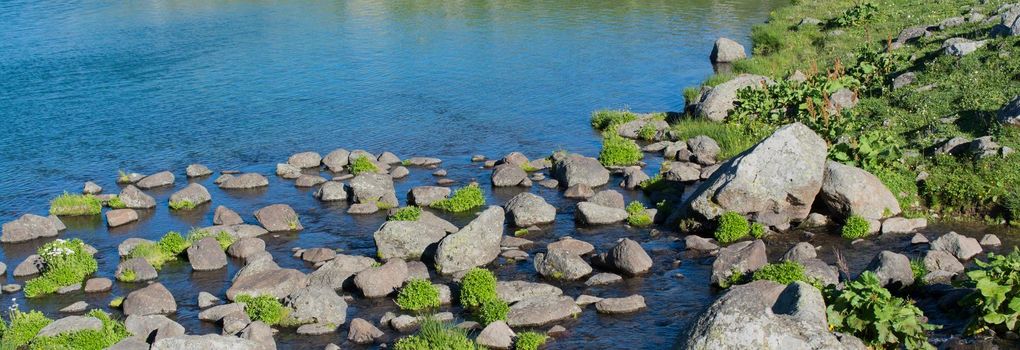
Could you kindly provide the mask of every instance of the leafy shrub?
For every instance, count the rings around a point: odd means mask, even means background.
[[[108,200],[107,205],[109,208],[114,209],[121,209],[126,208],[126,204],[117,196],[115,195]]]
[[[22,312],[15,307],[9,310],[7,323],[0,322],[0,348],[5,349],[17,349],[22,347],[32,340],[41,329],[50,324],[52,320],[48,319],[42,312],[36,311]]]
[[[351,174],[356,175],[366,172],[378,172],[379,169],[374,162],[365,156],[360,156],[351,161],[349,165],[349,170]]]
[[[463,307],[468,308],[478,307],[488,300],[498,299],[496,292],[496,278],[491,271],[478,267],[470,269],[461,280],[460,302]]]
[[[636,201],[633,201],[627,205],[626,210],[628,212],[629,216],[627,220],[629,225],[636,227],[642,227],[650,225],[654,222],[645,210],[644,206],[640,202]]]
[[[928,341],[926,331],[937,329],[937,326],[925,323],[925,318],[922,311],[904,299],[892,296],[890,292],[881,286],[877,277],[872,271],[864,271],[857,280],[848,282],[843,290],[832,288],[826,289],[827,315],[830,326],[834,331],[849,333],[859,338],[871,347],[878,349],[894,349],[898,348],[915,349],[935,349]]]
[[[65,193],[51,201],[49,213],[53,215],[64,216],[99,215],[102,210],[102,201],[92,195],[73,195]]]
[[[653,123],[646,123],[638,130],[637,135],[639,139],[646,140],[653,140],[655,137],[658,131]]]
[[[632,140],[613,134],[608,134],[604,136],[602,148],[598,158],[601,163],[606,166],[623,166],[636,164],[643,159],[643,154],[639,146]]]
[[[195,208],[196,204],[189,200],[180,200],[176,201],[169,201],[169,208],[172,210],[190,210]]]
[[[773,263],[767,264],[752,274],[752,280],[769,280],[785,285],[797,281],[805,282],[821,288],[820,282],[805,275],[805,268],[801,263],[793,261],[784,261],[779,263]]]
[[[508,303],[498,298],[495,298],[484,301],[475,314],[477,318],[482,324],[487,325],[493,322],[501,320],[506,320],[509,312],[509,307]]]
[[[128,255],[128,258],[140,258],[144,259],[158,271],[167,262],[177,260],[179,254],[185,251],[191,245],[191,241],[184,238],[181,234],[171,230],[158,241],[153,243],[142,243],[135,246]],[[194,236],[199,239],[201,235],[208,234],[204,231],[193,231],[188,237]]]
[[[440,306],[439,291],[431,282],[425,279],[412,279],[402,288],[398,294],[396,302],[402,309],[416,311],[438,307]]]
[[[416,206],[410,206],[399,209],[399,210],[388,218],[388,220],[395,221],[419,221],[421,214],[421,208]]]
[[[236,238],[225,231],[218,231],[215,235],[207,230],[192,229],[187,236],[188,246],[198,241],[207,237],[214,237],[217,241],[222,249],[225,250],[236,241]]]
[[[718,225],[714,235],[715,239],[720,243],[725,244],[731,243],[739,240],[747,236],[750,230],[750,225],[747,219],[741,214],[734,212],[727,212],[718,217]]]
[[[462,212],[467,211],[485,204],[484,194],[478,184],[471,184],[454,191],[452,195],[448,198],[431,203],[429,207],[452,212]]]
[[[123,323],[114,320],[106,313],[100,310],[96,309],[88,312],[87,315],[98,319],[102,322],[102,328],[98,330],[85,330],[48,337],[42,337],[33,339],[29,348],[33,350],[66,349],[97,350],[105,349],[109,347],[130,335]]]
[[[764,237],[766,230],[765,226],[763,224],[755,222],[755,223],[751,224],[750,229],[750,234],[752,237],[756,239],[760,239]]]
[[[924,276],[928,273],[928,271],[922,259],[911,259],[910,264],[912,273],[914,280],[914,285],[920,286],[925,284],[924,280]]]
[[[243,295],[238,295],[235,299],[236,302],[245,303],[245,311],[252,321],[259,320],[269,325],[275,325],[280,323],[289,314],[289,310],[277,299],[270,295],[261,295],[257,296]]]
[[[85,250],[85,244],[79,239],[68,240],[59,239],[41,246],[37,252],[44,262],[40,276],[28,281],[25,285],[24,291],[26,296],[30,298],[55,292],[62,287],[82,283],[86,277],[97,271],[98,264],[94,257]]]
[[[834,27],[852,27],[869,22],[873,19],[878,12],[878,7],[872,3],[868,2],[864,2],[853,6],[846,10],[839,16],[830,20],[827,25]]]
[[[599,131],[604,131],[612,129],[621,124],[638,119],[637,115],[629,111],[621,110],[598,110],[592,113],[591,124],[593,128]]]
[[[531,331],[525,331],[518,334],[514,341],[514,350],[536,350],[540,347],[545,344],[548,339],[547,335]]]
[[[186,250],[191,244],[179,233],[171,230],[158,241],[159,248],[169,255],[177,256]]]
[[[414,335],[399,339],[394,345],[394,350],[432,350],[436,349],[451,350],[475,350],[483,349],[468,338],[466,330],[438,321],[432,318],[425,318],[420,323],[418,332]]]
[[[843,238],[852,240],[864,237],[868,235],[870,230],[870,224],[867,219],[856,215],[851,215],[847,220],[841,230],[841,234]]]
[[[1015,248],[1011,253],[1004,255],[989,253],[987,262],[975,260],[977,268],[967,272],[969,279],[969,286],[977,289],[965,299],[964,303],[974,308],[976,312],[968,329],[969,333],[979,333],[990,329],[998,331],[1015,330],[1020,319],[1020,252]]]

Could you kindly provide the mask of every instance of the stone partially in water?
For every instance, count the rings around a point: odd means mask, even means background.
[[[555,286],[549,284],[525,281],[498,281],[496,288],[497,295],[502,300],[511,303],[530,298],[541,296],[559,296],[563,294],[562,290]]]
[[[309,279],[305,274],[297,270],[291,269],[281,269],[277,268],[256,272],[236,278],[230,288],[226,291],[226,295],[229,300],[234,300],[237,295],[258,295],[267,294],[277,298],[281,299],[300,289],[305,288],[308,284]]]
[[[407,265],[403,260],[397,259],[391,259],[381,266],[368,268],[358,272],[354,279],[354,283],[366,298],[375,298],[387,296],[402,286],[407,277],[408,273]]]
[[[175,180],[174,174],[168,171],[164,171],[158,173],[147,176],[135,183],[135,187],[136,186],[141,189],[149,189],[158,187],[169,186],[173,185]]]
[[[596,187],[604,185],[609,181],[609,172],[597,159],[574,154],[563,154],[559,153],[554,156],[552,174],[559,182],[559,184],[568,188],[573,186],[582,184],[591,187]]]
[[[535,269],[540,275],[554,279],[573,280],[579,279],[591,273],[592,269],[590,265],[577,255],[568,252],[556,250],[552,250],[544,254],[540,253],[535,255],[534,262]]]
[[[420,221],[386,221],[373,235],[375,241],[378,257],[384,260],[395,258],[410,260],[416,260],[422,258],[429,247],[435,245],[446,236],[446,232],[438,227],[429,225]]]
[[[220,269],[226,266],[227,262],[227,257],[219,243],[215,237],[206,237],[192,244],[187,250],[187,256],[193,270],[198,271],[204,271]]]
[[[726,247],[720,249],[717,257],[712,266],[711,283],[717,285],[724,285],[727,281],[734,273],[747,274],[759,269],[767,264],[766,246],[762,240],[756,240],[754,241],[748,241],[738,242]]]
[[[510,309],[507,319],[507,324],[512,327],[533,327],[543,325],[565,319],[581,313],[582,311],[569,296],[540,296],[522,300],[513,304]]]
[[[500,206],[490,206],[477,217],[457,232],[447,236],[440,242],[436,252],[435,263],[436,270],[443,275],[467,270],[473,267],[485,265],[496,259],[500,252],[500,243],[503,235],[505,212]]]
[[[625,209],[609,207],[589,202],[581,202],[577,204],[576,219],[579,223],[590,225],[599,225],[619,223],[627,219],[629,216]]]
[[[632,276],[642,274],[650,270],[653,264],[651,257],[646,253],[639,243],[626,237],[607,253],[604,260],[610,266],[619,271]]]
[[[710,59],[712,63],[731,63],[746,58],[745,48],[740,44],[728,38],[721,37],[716,40],[710,55]]]
[[[134,315],[138,315],[142,316],[146,315],[175,313],[178,309],[173,295],[160,283],[153,283],[146,287],[134,291],[127,295],[122,304],[124,314],[129,316]]]
[[[381,338],[384,334],[384,333],[368,321],[360,318],[356,318],[351,321],[348,336],[348,340],[356,344],[370,344]]]
[[[53,237],[59,235],[59,229],[55,222],[49,218],[32,214],[25,214],[13,221],[2,224],[2,235],[0,235],[0,242],[7,243],[11,243],[24,242],[43,237]]]
[[[204,165],[200,164],[192,164],[186,167],[186,176],[189,178],[193,178],[211,175],[213,171]]]
[[[264,228],[270,232],[299,231],[303,229],[297,214],[289,205],[283,204],[275,204],[261,208],[254,213],[255,217]]]
[[[505,206],[505,210],[512,224],[518,227],[526,227],[534,225],[550,223],[555,220],[556,212],[556,208],[546,202],[544,198],[528,192],[523,192],[510,199]]]
[[[215,209],[213,221],[214,225],[233,225],[244,224],[243,220],[238,213],[226,207],[221,205]]]
[[[170,203],[174,203],[189,202],[194,205],[200,205],[212,200],[211,195],[205,187],[197,183],[193,183],[182,189],[172,194],[170,198]]]
[[[645,300],[643,296],[635,294],[624,298],[607,298],[595,303],[596,310],[600,313],[607,314],[617,314],[632,313],[640,310],[646,308]]]
[[[299,168],[316,168],[320,166],[322,158],[318,153],[309,151],[295,154],[289,157],[287,163],[291,165],[295,166]]]
[[[250,189],[268,186],[268,180],[260,174],[254,173],[246,173],[232,176],[219,184],[219,187],[223,189]]]

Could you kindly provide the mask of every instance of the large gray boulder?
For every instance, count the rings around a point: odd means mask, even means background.
[[[597,159],[576,154],[570,154],[558,153],[553,156],[552,176],[556,178],[561,186],[568,188],[577,185],[585,185],[591,187],[596,187],[604,185],[608,182],[610,173]]]
[[[913,284],[914,278],[909,259],[905,255],[896,253],[889,251],[883,251],[874,257],[865,270],[872,271],[876,274],[882,286],[889,286],[897,288],[905,287]]]
[[[698,319],[681,342],[680,348],[695,350],[726,349],[844,349],[865,350],[863,343],[851,336],[834,334],[829,331],[824,300],[820,291],[805,283],[797,282],[784,286],[771,281],[762,280],[730,288],[728,292],[714,302]]]
[[[722,37],[716,40],[711,53],[710,58],[713,63],[731,63],[747,57],[743,46],[735,41]]]
[[[650,270],[653,264],[651,257],[646,253],[639,243],[628,238],[624,238],[606,254],[605,263],[619,271],[629,275],[638,275],[646,272]]]
[[[694,137],[687,141],[691,154],[691,160],[702,165],[711,165],[716,164],[721,148],[715,140],[705,135],[700,135]]]
[[[519,301],[511,305],[507,318],[507,324],[511,327],[531,327],[540,326],[557,321],[572,317],[581,313],[582,311],[570,296],[541,296],[529,298]]]
[[[303,273],[297,270],[291,269],[278,269],[269,269],[252,273],[236,278],[230,288],[226,291],[226,295],[229,300],[234,300],[236,296],[241,294],[254,296],[266,294],[281,299],[289,295],[298,290],[305,288],[308,284],[308,277]]]
[[[868,219],[878,220],[897,215],[902,212],[897,199],[891,192],[876,176],[862,169],[832,161],[826,161],[823,184],[817,199],[833,213],[845,218],[855,214]]]
[[[163,171],[158,173],[147,176],[138,181],[135,185],[139,188],[144,189],[149,189],[153,188],[173,185],[175,178],[172,172],[167,171]]]
[[[348,199],[348,189],[345,183],[334,181],[327,181],[320,186],[320,188],[313,194],[316,198],[322,201],[343,201]]]
[[[496,291],[499,298],[508,303],[514,303],[518,301],[530,298],[542,296],[558,296],[563,295],[563,291],[559,288],[549,284],[532,282],[516,280],[517,281],[497,281]]]
[[[575,213],[577,222],[589,225],[600,225],[617,223],[626,220],[629,216],[625,209],[621,208],[608,207],[591,202],[579,202]]]
[[[299,231],[303,229],[297,214],[289,205],[283,204],[274,204],[259,209],[254,214],[259,223],[270,232]]]
[[[999,110],[998,114],[998,118],[999,122],[1005,125],[1012,126],[1020,126],[1020,97],[1015,97]]]
[[[219,243],[215,237],[206,237],[192,244],[187,250],[188,259],[194,271],[205,271],[214,270],[226,267],[227,261],[227,257]]]
[[[315,271],[308,275],[309,285],[313,287],[318,286],[326,286],[335,290],[341,290],[346,282],[353,276],[358,273],[373,266],[377,262],[373,259],[368,257],[339,254],[336,258],[325,263]]]
[[[388,175],[369,172],[356,175],[350,182],[352,198],[356,203],[377,204],[384,204],[390,207],[395,207],[399,205],[394,190],[393,179]]]
[[[446,232],[438,227],[429,225],[421,221],[386,221],[373,235],[377,250],[377,254],[380,259],[387,260],[394,258],[406,260],[417,260],[422,258],[428,248],[434,245],[446,236]]]
[[[36,335],[38,337],[49,337],[89,330],[94,331],[98,331],[102,329],[102,321],[97,318],[89,316],[68,316],[63,318],[53,321],[41,329]]]
[[[449,187],[435,186],[419,186],[411,189],[408,197],[410,203],[416,205],[424,207],[428,206],[434,202],[445,199],[451,194],[451,190]]]
[[[185,201],[189,202],[195,205],[199,205],[211,201],[211,195],[205,187],[197,183],[192,183],[180,190],[172,194],[170,198],[170,203],[173,203]]]
[[[767,264],[767,257],[765,243],[761,240],[753,241],[742,241],[720,249],[716,259],[713,263],[712,268],[711,283],[717,285],[725,285],[727,281],[734,273],[747,274],[759,269]]]
[[[226,207],[221,205],[215,209],[213,221],[214,225],[236,225],[243,224],[244,222],[240,215],[234,211]]]
[[[334,172],[342,172],[349,163],[350,152],[342,148],[332,151],[328,154],[321,160],[322,164],[326,166],[329,171]]]
[[[149,350],[190,350],[194,349],[213,350],[265,350],[264,346],[258,342],[234,336],[211,334],[204,335],[184,335],[166,338],[155,341]]]
[[[146,315],[175,313],[177,309],[175,298],[161,283],[154,283],[142,288],[134,291],[128,294],[122,304],[124,314],[129,316],[134,315],[144,316]]]
[[[122,189],[118,197],[127,209],[148,209],[156,206],[156,202],[154,198],[146,194],[133,185],[129,185]]]
[[[263,175],[255,173],[246,173],[232,176],[219,184],[219,187],[223,189],[250,189],[268,186],[268,180]]]
[[[550,250],[546,253],[539,253],[535,255],[534,262],[535,270],[541,275],[549,278],[567,280],[576,280],[585,277],[593,271],[591,266],[583,259],[579,256],[570,252],[562,250]]]
[[[397,259],[391,259],[381,266],[368,268],[357,273],[354,278],[354,283],[366,298],[375,298],[387,296],[401,287],[408,276],[408,266],[403,260]]]
[[[317,152],[303,152],[295,154],[289,157],[287,163],[296,167],[301,168],[314,168],[318,167],[321,163],[322,158]]]
[[[952,254],[960,260],[968,260],[976,255],[981,253],[983,249],[975,238],[963,236],[955,232],[950,232],[936,239],[930,243],[930,249],[942,251]]]
[[[2,235],[0,235],[0,242],[7,243],[11,243],[24,242],[43,237],[56,237],[59,233],[59,227],[53,219],[32,214],[24,214],[16,220],[2,224]]]
[[[748,216],[753,220],[771,226],[782,226],[792,221],[798,221],[807,217],[815,199],[822,187],[827,149],[826,142],[804,124],[794,123],[780,128],[773,134],[744,153],[727,161],[692,195],[687,208],[706,219],[713,219],[730,210]]]
[[[767,84],[772,84],[772,80],[763,76],[746,74],[742,74],[728,81],[713,87],[708,93],[704,94],[695,109],[695,114],[700,117],[719,122],[723,121],[734,107],[734,102],[737,96],[737,91],[745,87],[760,88]]]
[[[284,299],[284,304],[293,310],[289,315],[290,318],[302,324],[315,323],[339,325],[346,323],[347,310],[348,304],[331,288],[320,286],[321,287],[304,288],[297,291]]]
[[[435,266],[437,271],[442,274],[449,274],[467,270],[473,267],[485,265],[495,260],[500,252],[500,243],[502,239],[505,215],[504,209],[497,206],[490,206],[477,217],[457,232],[447,236],[441,241],[437,249]]]
[[[505,206],[506,213],[512,224],[518,227],[526,227],[541,224],[546,224],[555,221],[556,208],[545,201],[545,199],[532,193],[525,192],[517,195],[510,199]]]
[[[516,186],[522,183],[522,181],[526,180],[528,175],[520,166],[508,163],[499,165],[493,168],[490,179],[493,186],[496,187],[509,187]]]

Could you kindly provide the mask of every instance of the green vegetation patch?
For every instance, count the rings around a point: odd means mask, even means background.
[[[418,311],[440,307],[439,290],[429,280],[423,279],[413,279],[407,282],[398,294],[396,302],[404,310]]]
[[[643,153],[638,145],[632,140],[620,136],[613,133],[607,133],[603,139],[602,148],[597,159],[605,166],[624,166],[638,164],[643,158]]]
[[[881,286],[877,277],[872,271],[864,271],[858,279],[847,283],[844,289],[826,288],[827,314],[830,327],[835,331],[848,333],[857,337],[874,349],[894,349],[898,348],[915,349],[935,349],[928,341],[927,332],[939,327],[927,323],[922,311],[907,300],[894,296],[886,289]]]
[[[123,209],[127,207],[125,203],[117,196],[116,195],[112,197],[107,201],[107,206],[112,209]]]
[[[506,320],[510,309],[508,303],[498,298],[485,300],[475,313],[479,322],[485,325],[487,325],[495,321]]]
[[[236,241],[236,238],[225,231],[219,231],[215,234],[207,230],[194,229],[189,232],[187,239],[188,247],[198,241],[207,237],[214,237],[224,251],[232,244]]]
[[[15,307],[8,311],[8,320],[5,322],[0,322],[0,349],[18,349],[22,348],[32,340],[40,330],[51,323],[52,321],[39,311],[35,311],[23,312]]]
[[[359,156],[351,161],[349,165],[349,172],[354,175],[357,175],[366,172],[377,172],[380,170],[377,166],[372,160],[365,156]]]
[[[499,299],[496,290],[496,284],[497,280],[495,276],[491,271],[481,268],[475,267],[467,272],[461,281],[460,302],[463,307],[468,308],[473,308],[478,307],[488,300]]]
[[[33,339],[29,348],[33,350],[68,349],[93,350],[98,350],[105,349],[115,344],[130,335],[122,322],[111,319],[110,315],[100,310],[96,309],[88,312],[86,315],[99,319],[102,323],[102,328],[98,330],[85,330],[48,337],[42,337]]]
[[[398,210],[392,215],[387,220],[394,221],[417,221],[420,219],[422,210],[420,207],[414,206],[408,206]]]
[[[764,237],[766,232],[766,227],[760,223],[756,222],[751,224],[749,233],[752,237],[756,239],[760,239]]]
[[[975,259],[976,268],[966,273],[969,278],[967,286],[977,289],[965,299],[964,303],[976,310],[968,329],[968,333],[973,334],[981,333],[990,330],[997,332],[1003,332],[1016,329],[1020,320],[1020,252],[1015,247],[1011,253],[1004,255],[989,253],[987,262]]]
[[[536,350],[546,343],[549,337],[547,335],[531,331],[525,331],[518,334],[514,341],[514,350]]]
[[[430,317],[422,320],[417,333],[413,335],[399,339],[394,345],[394,350],[432,350],[436,349],[453,350],[476,350],[482,348],[469,339],[467,334],[467,330],[459,328],[449,324],[438,321]]]
[[[102,210],[102,201],[93,195],[73,195],[66,192],[51,201],[50,206],[49,213],[53,215],[67,216],[99,215]]]
[[[627,220],[629,225],[636,227],[643,227],[651,225],[653,221],[646,211],[645,207],[638,201],[633,201],[627,205],[626,210],[628,212],[629,216]]]
[[[591,118],[591,124],[593,128],[599,131],[605,131],[614,129],[617,126],[637,119],[637,114],[624,110],[598,110],[593,112]]]
[[[475,208],[485,204],[484,194],[478,184],[472,184],[453,191],[455,192],[448,198],[431,203],[429,207],[452,212],[464,212]]]
[[[728,244],[739,240],[749,235],[751,227],[747,219],[741,214],[734,212],[727,212],[718,217],[718,224],[714,236],[717,241],[722,244]]]
[[[793,261],[783,261],[785,262],[767,264],[760,269],[754,272],[751,278],[753,280],[769,280],[785,285],[797,281],[805,282],[821,289],[821,282],[813,278],[806,276],[805,272],[805,268],[801,263]]]
[[[169,201],[169,208],[172,210],[190,210],[195,208],[196,204],[189,200],[180,200],[176,201]]]
[[[185,251],[190,246],[191,242],[183,237],[181,234],[171,230],[158,241],[153,243],[142,243],[135,246],[128,255],[128,258],[143,258],[158,271],[167,262],[177,260],[179,254]]]
[[[753,146],[763,138],[763,134],[771,133],[768,129],[751,133],[741,126],[729,123],[721,123],[703,119],[684,118],[672,125],[673,134],[677,139],[685,140],[702,135],[710,137],[718,143],[720,147],[720,152],[717,158],[720,160],[728,159],[741,153]]]
[[[866,237],[870,231],[870,224],[868,220],[858,215],[851,215],[847,220],[841,230],[841,234],[843,238],[850,240]]]
[[[41,275],[26,282],[24,290],[26,297],[31,298],[55,292],[62,287],[82,283],[90,275],[96,272],[98,268],[98,264],[95,258],[86,250],[85,243],[79,239],[66,240],[59,239],[41,246],[36,252],[43,260]]]
[[[252,321],[258,320],[263,322],[270,326],[280,324],[289,314],[290,310],[286,307],[277,299],[270,295],[264,295],[252,296],[243,294],[235,297],[235,302],[245,303],[245,311]]]

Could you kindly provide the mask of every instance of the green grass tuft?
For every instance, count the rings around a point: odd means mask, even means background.
[[[214,234],[207,230],[193,229],[188,233],[187,242],[188,247],[198,241],[207,237],[214,237],[224,251],[232,244],[236,241],[236,238],[225,231],[220,231]]]
[[[107,205],[109,208],[114,209],[123,209],[127,207],[125,203],[118,197],[120,196],[114,196],[108,200]]]
[[[506,321],[509,311],[509,307],[508,303],[498,298],[485,300],[475,313],[478,320],[481,324],[486,325],[496,321]]]
[[[714,235],[715,239],[721,244],[728,244],[739,240],[747,236],[751,229],[750,224],[744,216],[735,212],[726,212],[718,218],[718,225]]]
[[[23,312],[16,308],[9,309],[7,322],[0,322],[0,349],[18,349],[22,348],[32,340],[40,330],[51,323],[52,321],[39,311],[35,311]]]
[[[53,215],[64,216],[72,216],[99,215],[102,210],[102,201],[92,195],[74,195],[65,192],[65,193],[52,200],[50,206],[49,213]]]
[[[37,252],[44,262],[41,275],[26,282],[24,289],[25,297],[32,298],[55,292],[62,287],[82,283],[90,275],[96,272],[98,268],[98,263],[94,257],[86,251],[85,244],[80,239],[66,240],[59,239],[41,246]]]
[[[270,326],[278,324],[284,320],[289,313],[289,309],[284,306],[278,299],[270,295],[251,296],[242,294],[235,297],[235,302],[245,303],[245,311],[252,321],[258,320],[263,322]]]
[[[849,240],[859,239],[869,235],[870,227],[868,220],[860,216],[852,215],[847,220],[841,230],[842,237]]]
[[[450,197],[442,200],[431,203],[429,207],[452,212],[462,212],[470,210],[485,204],[484,194],[478,184],[471,184],[454,191]]]
[[[99,319],[102,323],[102,328],[98,330],[85,330],[57,335],[58,336],[36,338],[32,340],[29,349],[36,350],[63,349],[98,350],[105,349],[115,344],[130,335],[122,322],[111,319],[110,315],[99,309],[88,311],[87,315]]]
[[[400,209],[388,218],[388,220],[393,221],[417,221],[420,219],[422,210],[420,207],[414,206],[409,206]]]
[[[134,270],[130,269],[126,269],[121,272],[121,275],[117,277],[118,280],[124,282],[132,282],[136,280],[137,276]]]
[[[461,280],[460,302],[463,307],[468,308],[478,307],[488,300],[498,299],[496,292],[496,277],[491,271],[478,267],[470,269]]]
[[[805,268],[801,263],[793,261],[786,261],[778,263],[771,263],[764,266],[752,274],[752,280],[770,280],[785,285],[789,284],[795,281],[802,281],[813,285],[817,288],[821,288],[820,282],[805,275]]]
[[[430,317],[422,320],[419,326],[418,332],[414,335],[402,338],[395,342],[394,347],[395,350],[433,350],[437,349],[450,350],[474,350],[483,349],[468,338],[466,330],[441,322]]]
[[[365,156],[359,156],[351,161],[349,165],[349,170],[351,174],[356,175],[367,172],[377,172],[380,170],[372,160]]]
[[[440,307],[439,290],[429,280],[423,279],[413,279],[407,282],[398,294],[396,302],[401,309],[414,311],[418,311]]]
[[[725,123],[720,123],[702,119],[691,119],[685,118],[672,125],[672,130],[677,139],[684,140],[702,135],[710,137],[718,143],[720,148],[719,160],[727,159],[745,151],[761,140],[761,138],[746,132],[742,126]]]
[[[514,341],[514,350],[536,350],[547,342],[549,337],[547,335],[531,331],[525,331],[518,334]]]
[[[636,164],[642,160],[644,155],[639,146],[632,140],[620,136],[613,133],[608,133],[603,139],[603,144],[598,159],[604,166],[624,166]]]
[[[653,221],[646,211],[644,206],[640,202],[636,201],[633,201],[627,205],[626,210],[628,212],[629,216],[627,220],[629,225],[636,227],[643,227],[651,225]]]
[[[180,200],[176,201],[169,201],[169,208],[172,210],[190,210],[195,208],[196,204],[189,200]]]
[[[593,128],[599,131],[604,131],[613,129],[617,126],[637,119],[637,115],[629,111],[623,110],[598,110],[593,112],[591,118],[591,124]]]
[[[750,229],[750,234],[753,238],[758,239],[759,239],[763,238],[766,232],[766,228],[763,224],[755,222],[751,224]]]

